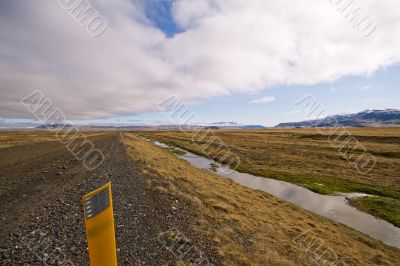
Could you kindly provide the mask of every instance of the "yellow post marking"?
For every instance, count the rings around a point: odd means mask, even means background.
[[[94,191],[87,194],[82,197],[86,229],[86,233],[88,244],[90,263],[91,266],[116,266],[117,264],[115,235],[113,209],[112,200],[111,181],[105,185]]]

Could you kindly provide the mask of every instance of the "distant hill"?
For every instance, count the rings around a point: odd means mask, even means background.
[[[36,127],[36,129],[41,129],[64,128],[68,128],[73,126],[81,129],[82,130],[122,130],[120,131],[129,130],[135,131],[148,130],[193,130],[202,129],[204,130],[209,129],[213,130],[224,129],[261,129],[266,127],[259,125],[242,125],[236,122],[215,122],[211,123],[206,123],[190,125],[185,124],[181,125],[180,124],[164,125],[78,125],[64,124],[66,125],[58,124],[44,124]]]
[[[206,129],[210,129],[214,130],[223,129],[261,129],[265,128],[264,126],[260,125],[242,125],[238,123],[234,122],[218,122],[214,123],[209,123],[194,125],[161,125],[153,127],[153,129],[156,128],[162,130],[187,130]]]
[[[240,127],[243,129],[261,129],[265,128],[264,126],[260,125],[245,125]]]
[[[229,122],[222,121],[218,122],[215,122],[209,123],[209,126],[226,127],[240,127],[241,125],[239,123],[231,121]]]
[[[54,128],[52,129],[57,128],[69,128],[73,126],[70,124],[45,124],[35,127],[37,129],[49,129]]]
[[[235,122],[215,122],[213,123],[205,124],[201,125],[204,127],[204,125],[206,129],[261,129],[265,128],[264,126],[260,125],[243,125],[239,123]]]
[[[400,110],[392,109],[387,109],[383,110],[368,110],[361,112],[353,114],[340,114],[326,117],[326,118],[299,122],[281,123],[275,127],[281,128],[312,127],[333,127],[338,125],[348,127],[396,127],[400,126]]]

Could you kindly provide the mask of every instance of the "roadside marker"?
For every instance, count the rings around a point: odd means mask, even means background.
[[[105,185],[94,191],[87,194],[82,197],[86,230],[90,262],[91,266],[117,266],[116,246],[112,200],[111,181]]]

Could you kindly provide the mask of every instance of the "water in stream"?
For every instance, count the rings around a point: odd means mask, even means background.
[[[260,190],[292,203],[301,208],[341,223],[366,234],[391,246],[400,247],[400,228],[366,213],[360,211],[355,208],[348,205],[345,197],[359,196],[360,194],[351,194],[331,196],[318,194],[299,186],[286,182],[239,172],[219,165],[215,173],[220,176],[230,179],[237,183],[250,188]],[[205,157],[188,152],[182,149],[175,148],[187,152],[183,155],[177,155],[178,157],[187,161],[197,168],[206,169],[210,169],[210,164],[215,162]],[[168,147],[168,145],[155,141],[155,144],[162,147]]]

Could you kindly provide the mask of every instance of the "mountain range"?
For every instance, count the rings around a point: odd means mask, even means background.
[[[259,125],[243,125],[239,123],[235,122],[211,122],[213,123],[190,124],[152,125],[74,125],[68,124],[64,125],[56,124],[44,124],[36,127],[36,129],[48,129],[73,127],[77,127],[83,130],[186,130],[209,129],[261,129],[266,127]]]
[[[394,109],[387,109],[383,110],[368,110],[357,113],[349,114],[341,114],[329,116],[325,118],[298,122],[281,123],[275,127],[279,128],[294,128],[299,127],[303,128],[316,127],[333,127],[337,126],[352,127],[396,127],[400,126],[400,110]]]

